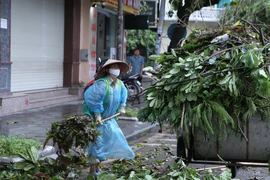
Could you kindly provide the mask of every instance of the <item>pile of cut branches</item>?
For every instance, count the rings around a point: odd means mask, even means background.
[[[257,31],[255,26],[239,20],[237,23],[229,26],[224,26],[222,30],[206,31],[200,30],[196,30],[191,33],[185,41],[182,47],[178,49],[173,49],[170,53],[166,53],[150,56],[150,59],[155,60],[160,66],[158,70],[159,80],[149,88],[148,87],[145,102],[149,105],[138,113],[138,117],[140,121],[156,122],[163,123],[168,122],[178,128],[182,128],[186,134],[190,133],[190,126],[192,130],[199,128],[207,135],[216,135],[220,138],[227,138],[227,128],[234,128],[241,132],[242,128],[249,119],[257,113],[261,114],[262,119],[267,119],[270,115],[270,77],[268,71],[270,45],[269,42],[270,38]]]
[[[62,152],[68,153],[72,147],[85,149],[89,144],[90,143],[95,143],[97,139],[97,138],[100,134],[99,130],[97,128],[97,124],[89,116],[85,115],[72,115],[65,119],[60,122],[56,122],[52,123],[51,128],[47,133],[47,138],[44,144],[44,148],[48,142],[51,138],[53,141],[53,145],[57,145],[59,149],[56,153],[62,155]]]

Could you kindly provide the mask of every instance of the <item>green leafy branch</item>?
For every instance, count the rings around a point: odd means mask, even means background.
[[[227,128],[235,129],[238,128],[241,134],[244,135],[241,128],[249,118],[258,112],[262,113],[264,118],[269,115],[270,79],[267,70],[268,60],[264,50],[268,47],[254,44],[256,43],[235,45],[235,36],[231,36],[231,38],[223,44],[209,42],[223,32],[203,34],[200,37],[199,31],[194,31],[186,41],[183,48],[172,50],[171,53],[166,53],[159,55],[151,56],[150,59],[155,61],[161,66],[158,70],[159,76],[159,80],[145,91],[147,91],[145,100],[148,106],[140,111],[138,115],[139,120],[143,121],[164,123],[168,122],[178,128],[183,128],[189,138],[190,128],[190,122],[193,131],[198,128],[202,130],[206,135],[216,135],[220,138],[227,138]]]

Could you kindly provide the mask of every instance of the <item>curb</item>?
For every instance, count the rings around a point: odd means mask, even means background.
[[[149,126],[134,132],[135,133],[130,134],[124,137],[126,137],[126,140],[131,141],[135,140],[139,138],[140,138],[140,137],[145,135],[145,133],[150,133],[154,128],[158,126],[158,123],[154,123],[156,124],[153,124]]]
[[[46,146],[45,149],[38,150],[39,155],[39,159],[45,159],[47,157],[54,155],[56,152],[54,147],[50,146]],[[0,157],[0,165],[5,165],[7,164],[21,162],[25,160],[19,157]]]

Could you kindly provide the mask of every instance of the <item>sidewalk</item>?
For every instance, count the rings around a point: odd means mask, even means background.
[[[36,139],[40,141],[43,144],[47,136],[46,135],[51,126],[51,123],[63,120],[64,119],[71,115],[77,114],[81,114],[82,108],[82,101],[76,101],[72,102],[54,106],[50,106],[50,107],[34,109],[17,113],[10,115],[0,117],[0,134],[9,135],[20,136],[25,135],[27,138]],[[137,121],[125,120],[118,120],[118,123],[122,130],[124,134],[128,140],[133,138],[137,135],[148,130],[157,126],[150,123],[145,123]],[[141,106],[135,104],[134,107]]]

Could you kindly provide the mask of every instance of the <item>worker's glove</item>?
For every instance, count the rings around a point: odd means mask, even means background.
[[[101,114],[95,114],[95,119],[97,123],[97,124],[102,125],[103,123],[101,120]]]
[[[126,106],[121,106],[119,110],[119,112],[121,115],[126,114],[125,107]]]

